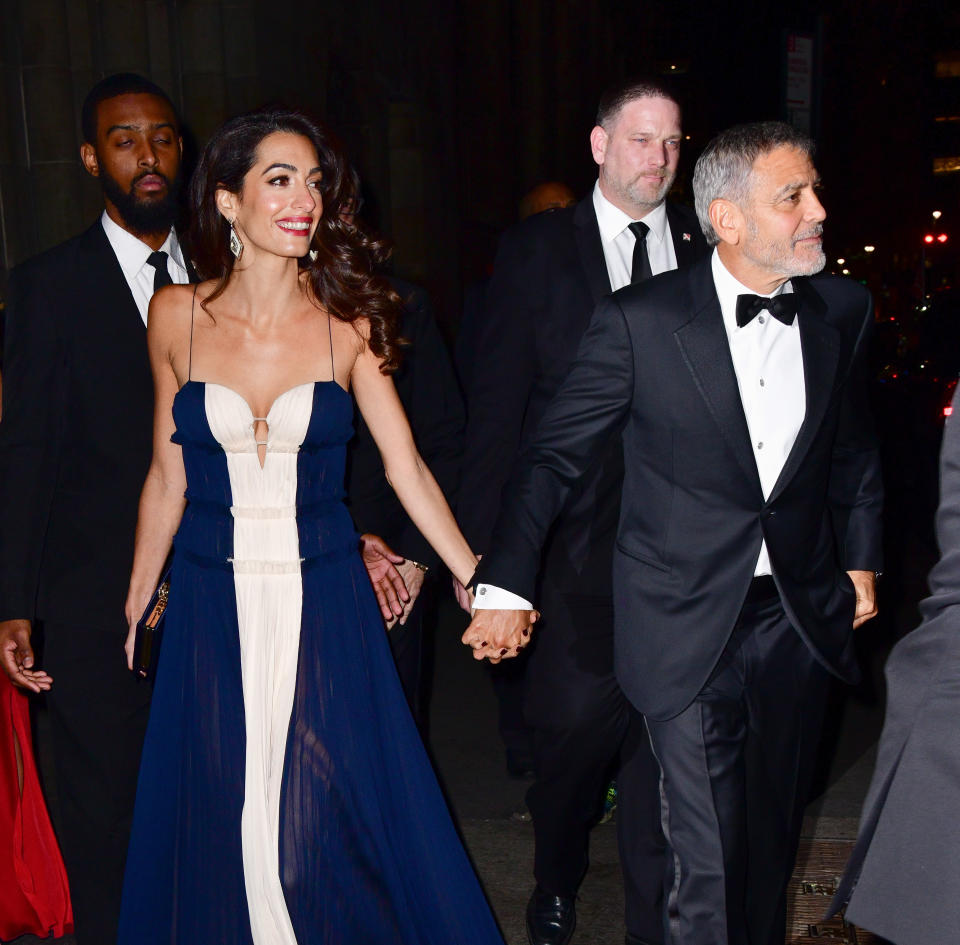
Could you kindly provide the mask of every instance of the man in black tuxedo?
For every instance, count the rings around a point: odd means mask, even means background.
[[[127,632],[124,607],[132,560],[139,497],[151,455],[153,392],[144,327],[150,298],[161,285],[190,280],[173,225],[182,146],[175,109],[164,92],[144,78],[129,74],[107,77],[91,90],[83,106],[81,155],[85,168],[102,183],[105,212],[86,232],[22,264],[11,273],[4,356],[3,418],[0,424],[0,664],[15,685],[38,692],[55,680],[48,697],[60,808],[60,840],[72,891],[78,941],[84,945],[106,945],[114,941],[128,836],[150,693],[126,668],[123,647]],[[45,673],[34,668],[31,627],[43,623]]]
[[[487,552],[503,486],[519,454],[532,440],[544,412],[570,366],[593,307],[614,289],[691,263],[707,251],[693,212],[666,199],[676,172],[682,136],[680,107],[667,88],[655,82],[635,79],[610,90],[602,97],[589,143],[600,174],[592,193],[575,206],[533,216],[504,234],[489,287],[468,397],[468,427],[457,518],[476,552]],[[597,452],[580,485],[570,492],[535,570],[540,580],[537,597],[547,617],[526,671],[525,716],[533,731],[536,779],[526,796],[536,832],[535,888],[527,909],[527,931],[533,945],[568,942],[575,924],[574,898],[587,866],[589,831],[600,813],[604,789],[620,755],[618,829],[631,942],[662,943],[663,845],[659,822],[658,775],[643,726],[633,719],[613,672],[613,605],[611,571],[623,470],[622,448],[613,440]]]
[[[661,771],[665,830],[675,867],[668,911],[672,941],[684,945],[780,945],[784,941],[785,897],[822,719],[829,673],[853,679],[852,628],[875,615],[874,570],[880,566],[882,490],[878,452],[869,422],[865,378],[866,342],[873,319],[871,298],[857,282],[823,275],[822,220],[811,142],[787,125],[771,122],[733,128],[712,141],[698,161],[693,180],[698,216],[715,254],[695,266],[624,289],[598,305],[571,371],[548,408],[506,495],[490,546],[475,577],[481,607],[491,584],[533,601],[541,545],[553,520],[598,452],[622,430],[626,469],[614,567],[616,676],[636,711],[644,714]],[[480,656],[509,656],[529,637],[530,611],[480,611],[463,638]]]

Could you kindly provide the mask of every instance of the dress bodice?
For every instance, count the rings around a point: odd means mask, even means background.
[[[353,434],[351,397],[334,381],[318,381],[293,387],[277,397],[258,430],[257,420],[245,399],[234,390],[219,384],[188,381],[175,397],[173,411],[176,428],[173,441],[182,447],[187,483],[187,506],[176,541],[177,549],[222,564],[233,564],[238,522],[247,532],[267,531],[270,521],[293,518],[298,522],[297,547],[274,551],[271,560],[279,553],[282,560],[306,560],[355,546],[356,539],[348,514],[342,505],[346,443]],[[258,431],[265,442],[265,457],[261,467],[257,439]],[[250,534],[251,544],[256,547],[256,534]]]

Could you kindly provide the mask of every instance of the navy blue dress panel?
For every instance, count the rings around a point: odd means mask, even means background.
[[[352,433],[352,399],[338,385],[328,382],[314,385],[311,418],[297,460],[297,527],[301,548],[303,597],[295,694],[287,736],[280,803],[279,864],[283,894],[298,945],[461,945],[502,945],[502,939],[454,827],[399,684],[379,610],[362,563],[349,514],[341,503],[345,444]],[[174,413],[187,476],[189,503],[178,531],[166,631],[143,756],[120,923],[119,945],[192,945],[201,942],[253,945],[245,888],[240,833],[245,771],[244,709],[232,551],[232,503],[226,457],[206,423],[204,385],[190,381],[176,397]]]

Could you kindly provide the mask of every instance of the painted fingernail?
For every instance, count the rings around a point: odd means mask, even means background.
[[[508,652],[508,648],[504,648],[500,650],[500,655],[502,656]]]
[[[487,641],[483,641],[480,645],[481,647],[485,647],[488,645]]]
[[[529,628],[522,630],[522,635],[525,637],[529,636]]]

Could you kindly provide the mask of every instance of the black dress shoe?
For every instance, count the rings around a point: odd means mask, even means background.
[[[538,886],[534,890],[528,903],[526,913],[526,931],[530,945],[567,945],[572,937],[576,924],[575,897],[555,896],[545,892]]]

